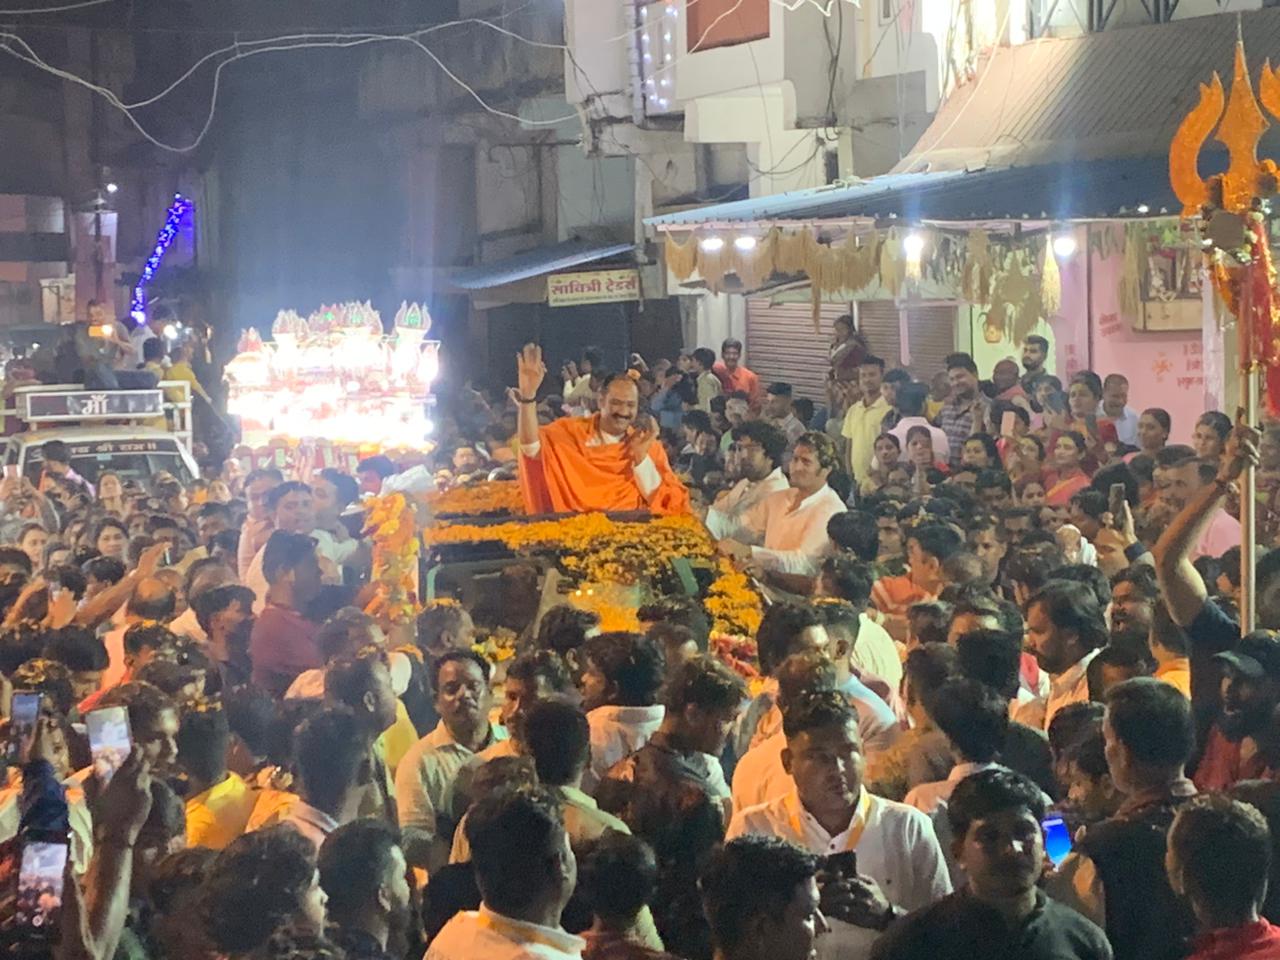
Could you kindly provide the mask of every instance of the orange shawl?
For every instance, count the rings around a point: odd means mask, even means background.
[[[598,415],[584,418],[562,418],[540,429],[540,456],[532,459],[520,454],[519,461],[521,487],[527,513],[649,510],[656,514],[688,514],[690,507],[687,491],[671,469],[664,448],[655,440],[648,452],[662,479],[658,488],[647,501],[635,482],[633,461],[626,443],[587,446],[597,434]]]

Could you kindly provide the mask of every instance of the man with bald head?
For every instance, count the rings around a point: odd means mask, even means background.
[[[105,634],[103,638],[109,657],[109,663],[101,681],[101,689],[107,689],[121,683],[127,671],[125,660],[124,635],[131,626],[144,621],[168,622],[175,613],[177,600],[175,591],[165,580],[155,577],[146,577],[138,581],[132,596],[126,605],[124,623]]]
[[[687,513],[690,507],[687,491],[671,469],[658,436],[658,425],[639,409],[640,400],[637,382],[625,373],[609,377],[603,385],[597,413],[588,417],[562,418],[540,428],[537,416],[537,392],[546,374],[541,348],[529,343],[518,356],[518,385],[512,396],[518,407],[519,468],[527,513],[649,510],[657,514]]]

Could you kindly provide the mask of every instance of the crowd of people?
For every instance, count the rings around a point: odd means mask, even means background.
[[[555,509],[638,508],[699,515],[723,556],[753,577],[764,599],[752,683],[714,655],[707,612],[695,596],[657,596],[639,610],[640,632],[601,632],[599,618],[554,596],[535,597],[510,658],[486,658],[479,633],[492,613],[450,596],[428,603],[408,629],[370,616],[370,546],[361,533],[360,499],[393,481],[398,465],[374,456],[355,469],[226,470],[187,488],[173,478],[77,477],[65,450],[47,448],[39,484],[8,477],[0,488],[0,707],[38,692],[39,722],[11,724],[0,810],[0,867],[15,897],[0,899],[0,935],[12,951],[101,960],[225,958],[736,960],[1020,958],[1152,960],[1280,958],[1280,638],[1280,558],[1271,501],[1280,476],[1280,435],[1205,413],[1188,446],[1173,444],[1167,412],[1130,409],[1123,375],[1048,375],[1049,344],[1036,336],[982,379],[971,357],[957,352],[928,384],[874,356],[847,321],[838,322],[824,403],[749,371],[736,341],[610,375],[594,349],[550,378],[535,347],[521,353],[516,386],[504,395],[457,389],[442,419],[436,481],[449,486],[518,476],[529,505]],[[1250,463],[1259,468],[1258,630],[1240,638],[1238,479]],[[54,836],[68,843],[65,882],[19,885],[23,851]],[[92,742],[97,718],[124,709],[131,751],[118,770]],[[33,928],[30,916],[56,917],[57,936]]]

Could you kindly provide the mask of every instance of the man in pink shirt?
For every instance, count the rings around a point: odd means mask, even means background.
[[[716,363],[711,370],[720,380],[724,395],[728,396],[735,392],[742,392],[747,395],[752,409],[758,411],[762,405],[764,394],[758,375],[739,363],[744,346],[740,340],[730,338],[723,341],[721,349],[722,362]]]
[[[1176,514],[1204,487],[1214,483],[1219,466],[1217,461],[1188,458],[1166,467],[1161,471],[1159,496],[1173,507]],[[1231,547],[1240,545],[1242,536],[1239,521],[1220,507],[1213,515],[1204,533],[1190,555],[1192,561],[1202,556],[1219,557]]]

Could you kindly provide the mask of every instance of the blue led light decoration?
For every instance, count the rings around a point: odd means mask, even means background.
[[[173,201],[167,211],[165,223],[157,235],[155,246],[143,266],[137,283],[132,293],[130,312],[131,316],[139,325],[146,322],[146,310],[147,304],[146,287],[154,277],[166,252],[177,238],[182,220],[194,210],[194,203],[180,194],[175,194]]]

